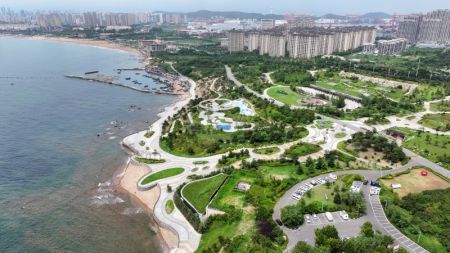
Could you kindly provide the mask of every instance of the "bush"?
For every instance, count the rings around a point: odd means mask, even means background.
[[[304,219],[303,212],[300,206],[292,205],[291,206],[287,206],[281,209],[281,219],[284,225],[289,228],[294,229],[298,228],[298,227],[304,223]]]

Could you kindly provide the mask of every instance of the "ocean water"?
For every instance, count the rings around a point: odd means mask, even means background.
[[[38,41],[19,38],[0,37],[0,252],[163,252],[158,237],[152,229],[153,221],[139,208],[113,187],[113,174],[126,163],[127,156],[119,144],[122,138],[146,127],[163,107],[175,101],[175,96],[146,94],[119,87],[92,82],[64,78],[65,74],[83,73],[94,70],[109,73],[115,69],[141,67],[137,55],[115,50],[45,41]]]

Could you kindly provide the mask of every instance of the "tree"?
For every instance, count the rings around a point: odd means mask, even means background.
[[[333,202],[336,204],[339,204],[337,205],[341,204],[341,197],[339,193],[340,192],[336,192],[336,194],[335,194]]]
[[[320,229],[315,229],[315,233],[316,239],[315,237],[316,245],[319,246],[324,246],[329,247],[331,252],[339,252],[341,247],[341,244],[337,228],[331,225],[328,225]]]
[[[302,208],[299,206],[292,205],[284,207],[281,211],[281,219],[284,225],[289,228],[297,228],[304,223],[304,218]]]
[[[369,237],[374,237],[374,231],[371,223],[369,222],[365,222],[361,227],[360,235],[362,236]]]

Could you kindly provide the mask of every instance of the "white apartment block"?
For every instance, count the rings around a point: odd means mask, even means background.
[[[399,39],[387,40],[380,40],[378,43],[378,54],[381,55],[396,55],[400,53],[406,49],[407,43],[407,39],[401,38],[397,38]]]
[[[450,10],[437,10],[428,13],[424,15],[411,15],[402,17],[399,22],[399,26],[397,34],[398,37],[407,39],[410,43],[423,42],[429,42],[446,43],[450,42]]]
[[[286,46],[286,37],[282,34],[269,32],[265,32],[260,35],[260,44],[259,51],[260,55],[264,55],[266,54],[272,57],[281,57],[285,56]]]
[[[244,51],[245,45],[245,35],[244,31],[234,30],[230,30],[227,35],[228,39],[228,48],[229,52],[235,52]]]

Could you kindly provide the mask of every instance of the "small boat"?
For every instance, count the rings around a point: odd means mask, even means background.
[[[87,75],[99,73],[99,71],[92,71],[88,72],[85,72],[85,75]]]
[[[128,80],[132,80],[131,79],[130,77],[128,77],[124,79]]]

